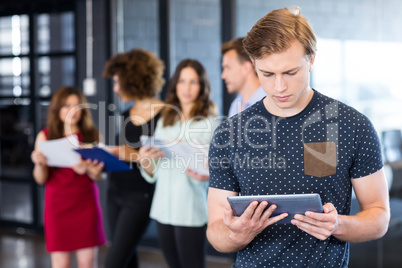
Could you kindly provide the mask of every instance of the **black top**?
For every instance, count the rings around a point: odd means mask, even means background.
[[[110,174],[109,189],[109,193],[114,194],[124,199],[132,199],[134,193],[143,194],[147,197],[153,194],[154,190],[154,184],[151,184],[144,180],[136,162],[131,162],[133,169],[129,171],[119,172],[113,172]],[[134,125],[130,119],[129,110],[122,114],[123,123],[122,121],[120,132],[117,136],[117,144],[122,145],[124,144],[130,147],[138,150],[141,147],[140,140],[141,135],[153,136],[157,121],[160,117],[160,112],[158,114],[143,125]]]

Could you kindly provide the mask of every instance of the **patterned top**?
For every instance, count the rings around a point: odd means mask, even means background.
[[[209,150],[210,180],[210,187],[236,192],[243,195],[319,193],[324,204],[328,202],[333,203],[339,214],[350,215],[352,185],[350,179],[364,177],[381,169],[383,165],[379,139],[370,121],[356,110],[342,103],[314,91],[314,96],[305,109],[296,115],[285,118],[274,116],[266,110],[262,100],[258,102],[247,110],[223,122],[216,130]],[[269,226],[246,247],[238,252],[235,267],[348,267],[349,244],[339,240],[332,236],[322,241],[300,230],[291,224],[276,224]]]

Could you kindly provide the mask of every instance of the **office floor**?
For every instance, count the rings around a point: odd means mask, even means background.
[[[23,229],[15,230],[0,228],[0,268],[42,268],[51,267],[49,254],[45,250],[45,245],[43,236],[36,233],[26,233]],[[159,249],[148,247],[140,247],[139,251],[141,263],[139,268],[168,268]],[[223,257],[209,256],[207,258],[207,268],[229,268],[233,262],[229,259]],[[100,247],[99,256],[99,268],[103,268],[103,263],[107,250],[107,246]]]
[[[24,229],[14,230],[0,228],[0,268],[45,268],[50,267],[50,259],[49,254],[45,251],[44,236],[36,233],[24,233]],[[351,244],[351,251],[349,268],[358,268],[362,267],[369,268],[398,268],[402,267],[402,221],[398,220],[396,221],[391,221],[390,228],[384,238],[377,240],[364,243]],[[160,251],[154,247],[142,246],[139,250],[141,262],[140,268],[168,268]],[[210,255],[207,258],[207,268],[230,268],[232,262],[230,258]],[[103,268],[103,263],[107,250],[107,246],[100,247],[99,262],[99,268]],[[394,212],[402,210],[402,203],[400,200],[396,206],[391,202],[391,207],[395,208]]]
[[[391,220],[387,234],[382,239],[363,243],[351,244],[349,268],[398,268],[402,267],[402,193],[401,196],[391,198],[390,202],[391,208]],[[49,254],[45,251],[45,247],[43,235],[36,233],[28,232],[23,229],[12,230],[0,227],[0,268],[45,268],[50,267],[50,259]],[[140,257],[141,263],[140,268],[168,268],[160,251],[155,243],[156,231],[151,223],[149,230],[144,236],[140,250]],[[207,268],[229,268],[232,263],[233,256],[220,255],[209,246],[208,249]],[[100,248],[99,261],[99,268],[103,268],[103,263],[108,247],[104,246]],[[358,211],[358,205],[355,199],[352,203],[352,215]]]

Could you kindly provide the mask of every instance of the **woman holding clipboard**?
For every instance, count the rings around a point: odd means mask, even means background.
[[[152,136],[157,122],[160,116],[160,112],[164,105],[157,97],[164,83],[163,75],[164,63],[152,53],[143,49],[135,49],[123,53],[117,54],[107,62],[104,71],[104,76],[113,78],[114,82],[113,90],[124,103],[134,102],[134,105],[122,114],[120,132],[117,138],[117,144],[111,152],[121,160],[132,163],[132,170],[121,172],[111,172],[109,179],[107,206],[108,221],[111,232],[111,245],[108,251],[105,264],[105,268],[126,267],[138,267],[137,246],[150,221],[149,213],[154,192],[154,185],[144,180],[136,164],[141,135]]]
[[[157,222],[159,240],[164,255],[169,267],[205,267],[205,235],[207,220],[207,192],[209,176],[200,174],[188,168],[187,160],[180,157],[162,157],[163,153],[159,149],[145,146],[140,149],[140,163],[142,167],[142,173],[149,182],[156,182],[156,188],[151,210],[150,217]],[[165,102],[165,108],[155,130],[154,138],[173,144],[179,140],[191,146],[199,147],[207,150],[212,134],[218,123],[215,118],[215,107],[210,98],[210,84],[204,68],[197,60],[186,59],[180,62],[170,82],[167,98]],[[207,160],[205,155],[201,154],[193,157],[200,157],[198,164],[205,167]]]
[[[88,102],[79,89],[72,87],[62,87],[53,96],[50,104],[46,128],[37,135],[34,152],[30,155],[34,165],[33,175],[36,182],[45,185],[45,198],[44,225],[46,248],[51,255],[52,267],[71,267],[72,259],[72,252],[76,253],[78,267],[97,267],[97,247],[103,245],[106,241],[104,233],[101,210],[99,200],[99,192],[94,180],[101,179],[100,174],[103,168],[103,164],[96,161],[82,161],[70,168],[48,167],[46,158],[41,152],[38,144],[43,141],[58,139],[75,134],[81,143],[99,143],[99,133],[92,120],[89,109],[82,106]]]

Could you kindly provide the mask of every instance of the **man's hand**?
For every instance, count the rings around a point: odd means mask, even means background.
[[[269,205],[268,202],[264,201],[259,204],[255,201],[251,203],[240,217],[234,216],[230,205],[227,200],[227,197],[232,196],[237,196],[238,192],[229,191],[210,187],[208,194],[208,214],[209,216],[207,232],[207,237],[212,246],[217,250],[224,253],[235,252],[244,248],[260,233],[268,226],[281,220],[288,216],[288,214],[284,213],[274,217],[271,217],[276,208],[276,205]]]
[[[247,245],[260,233],[267,227],[288,216],[288,214],[284,213],[274,217],[270,217],[277,207],[275,205],[270,205],[264,212],[264,209],[268,206],[268,202],[264,201],[259,204],[257,201],[253,201],[239,218],[233,215],[233,212],[229,204],[225,207],[223,219],[223,223],[227,226],[230,231],[229,239],[233,240],[237,244],[242,244],[243,247]]]
[[[304,215],[296,214],[294,219],[291,220],[291,223],[297,226],[301,230],[321,240],[325,240],[335,232],[338,226],[338,214],[336,209],[332,203],[328,203],[323,206],[324,213],[318,213],[307,211]]]

